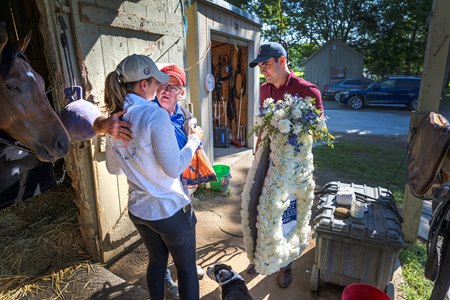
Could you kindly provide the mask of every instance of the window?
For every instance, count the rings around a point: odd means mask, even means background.
[[[361,80],[349,80],[344,84],[347,85],[354,85],[356,86],[361,85]]]
[[[420,86],[420,80],[414,79],[399,79],[397,85],[398,88],[403,89],[418,89]]]
[[[383,81],[379,83],[380,88],[391,88],[395,87],[396,83],[396,80],[392,79],[388,79],[388,80]]]

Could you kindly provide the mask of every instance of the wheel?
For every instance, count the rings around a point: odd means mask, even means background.
[[[352,96],[349,101],[347,105],[348,105],[348,107],[352,109],[357,110],[361,109],[363,106],[363,99],[359,96]]]
[[[418,98],[416,97],[414,98],[410,101],[409,106],[410,110],[415,111],[417,110],[418,104]]]
[[[310,284],[310,289],[315,292],[319,291],[318,290],[319,284],[319,270],[316,264],[314,264],[311,271]]]
[[[335,92],[332,97],[335,101],[339,101],[339,97],[341,92]]]

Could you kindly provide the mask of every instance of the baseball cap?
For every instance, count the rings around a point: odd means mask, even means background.
[[[154,62],[149,56],[143,55],[134,54],[129,56],[122,60],[116,68],[116,71],[120,77],[120,81],[123,83],[135,82],[153,77],[157,80],[162,83],[167,83],[169,80],[169,76],[166,74],[160,71]]]
[[[162,68],[161,71],[162,72],[168,75],[169,75],[170,78],[168,83],[171,85],[176,86],[181,86],[186,87],[186,76],[184,70],[174,64],[170,65],[168,65]]]
[[[252,61],[249,63],[250,68],[254,68],[258,63],[266,61],[273,57],[287,56],[287,55],[286,51],[282,45],[276,42],[268,42],[270,43],[263,44],[259,47],[257,57]]]

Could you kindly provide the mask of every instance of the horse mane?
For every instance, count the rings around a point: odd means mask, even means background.
[[[24,60],[28,63],[29,63],[27,58],[26,58],[25,54],[20,51],[19,50],[16,45],[11,43],[7,43],[3,49],[1,56],[0,65],[0,78],[5,79],[8,75],[13,65],[16,58],[18,57]]]

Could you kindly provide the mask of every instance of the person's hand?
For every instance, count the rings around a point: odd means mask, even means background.
[[[203,141],[204,136],[202,128],[200,126],[196,126],[194,127],[190,127],[189,131],[189,135],[193,134],[197,135],[200,140]]]
[[[121,111],[114,114],[108,118],[101,116],[97,118],[94,122],[93,127],[97,135],[105,134],[109,134],[115,138],[122,139],[128,141],[132,139],[133,135],[131,130],[132,124],[120,120],[120,118],[126,111]]]

